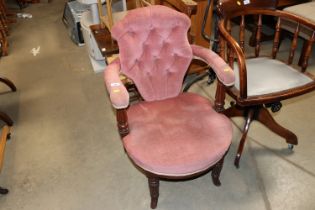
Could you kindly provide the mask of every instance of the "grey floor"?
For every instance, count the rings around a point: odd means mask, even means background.
[[[131,164],[124,152],[116,128],[115,117],[103,85],[102,73],[94,74],[85,49],[74,45],[70,40],[61,19],[64,5],[62,0],[54,0],[49,4],[45,3],[31,5],[23,10],[32,14],[33,19],[19,19],[17,24],[12,25],[10,41],[10,55],[0,59],[1,76],[5,76],[14,81],[19,91],[12,93],[2,84],[0,88],[1,94],[0,110],[6,111],[14,120],[11,140],[7,142],[4,166],[0,175],[0,185],[10,189],[10,194],[0,197],[0,210],[134,210],[149,209],[149,198],[146,178]],[[218,188],[213,185],[209,174],[190,181],[180,182],[162,181],[160,188],[160,196],[158,209],[163,210],[272,210],[315,210],[315,165],[313,161],[315,146],[314,136],[315,124],[314,110],[315,92],[285,102],[282,110],[274,115],[276,120],[299,136],[299,145],[295,147],[293,152],[288,151],[285,141],[257,123],[253,123],[241,162],[240,170],[233,167],[233,160],[240,136],[239,128],[243,125],[243,119],[234,119],[234,138],[221,175],[222,186]],[[202,81],[191,89],[206,96],[213,97],[215,85],[208,86]],[[40,53],[34,57],[31,50],[40,46]],[[315,70],[314,53],[310,70]]]

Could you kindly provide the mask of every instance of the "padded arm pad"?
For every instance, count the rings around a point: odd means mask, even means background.
[[[215,72],[217,76],[217,77],[224,85],[229,86],[233,85],[235,81],[235,77],[234,72],[230,67],[221,57],[211,50],[206,48],[195,45],[191,45],[194,56],[195,56],[206,62]]]
[[[128,107],[129,103],[129,94],[126,88],[122,82],[121,81],[119,76],[120,72],[120,62],[118,58],[108,65],[104,71],[104,79],[107,90],[109,93],[111,102],[114,108],[119,109],[125,108]]]

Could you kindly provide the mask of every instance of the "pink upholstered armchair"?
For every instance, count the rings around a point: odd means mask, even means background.
[[[213,68],[221,82],[231,86],[234,82],[234,73],[230,68],[218,55],[211,51],[194,45],[190,45],[187,38],[187,32],[190,26],[190,19],[185,15],[167,7],[157,5],[131,10],[126,17],[112,28],[112,37],[117,40],[120,51],[119,57],[108,66],[104,73],[106,86],[113,105],[117,110],[118,129],[121,135],[125,151],[136,166],[148,177],[151,199],[151,208],[156,208],[159,194],[159,182],[160,178],[175,179],[189,178],[212,169],[212,177],[215,185],[220,185],[219,177],[222,167],[224,157],[230,145],[232,137],[232,126],[229,119],[215,111],[212,104],[208,99],[193,93],[182,93],[181,91],[184,75],[194,55],[200,57]],[[119,77],[121,73],[133,80],[144,101],[129,106],[129,95]]]

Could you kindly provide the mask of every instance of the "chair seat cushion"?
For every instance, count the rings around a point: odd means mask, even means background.
[[[315,8],[315,1],[311,1],[313,2],[310,2],[299,4],[292,6],[290,6],[283,9],[286,11],[291,12],[298,15],[306,18],[310,20],[311,21],[315,22],[315,12],[314,14]]]
[[[305,85],[313,81],[311,78],[288,65],[280,61],[276,60],[266,57],[262,57],[258,58],[246,59],[247,77],[247,86],[248,96],[252,96],[265,94],[269,94],[294,88]],[[235,77],[235,86],[238,90],[240,89],[239,82],[239,76],[238,65],[236,64],[234,65]]]
[[[314,14],[315,8],[315,1],[311,1],[313,2],[309,2],[295,5],[284,8],[283,10],[297,15],[307,19],[315,23],[315,12]],[[283,19],[281,24],[281,28],[285,29],[290,32],[293,33],[295,32],[297,25],[296,21],[292,21],[285,19]],[[304,25],[300,25],[300,29],[299,36],[300,36],[307,40],[312,36],[313,30],[309,28]]]
[[[184,93],[177,97],[159,101],[151,102],[141,102],[130,107],[127,112],[130,131],[128,135],[123,138],[124,147],[130,158],[139,166],[145,170],[155,174],[169,176],[184,176],[196,173],[205,170],[220,160],[228,149],[232,138],[232,126],[229,119],[213,110],[211,103],[206,99],[198,95],[191,93]]]

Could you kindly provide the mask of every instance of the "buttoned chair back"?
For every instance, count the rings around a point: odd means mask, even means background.
[[[130,159],[148,178],[151,200],[151,208],[156,208],[159,194],[159,181],[164,178],[171,179],[184,179],[194,177],[211,170],[212,179],[215,185],[220,186],[219,176],[222,168],[224,157],[231,143],[232,135],[232,125],[228,118],[214,110],[213,105],[208,99],[194,93],[181,93],[184,76],[194,55],[200,57],[213,68],[222,84],[232,85],[234,81],[234,74],[230,67],[216,54],[210,50],[194,45],[190,45],[187,38],[187,32],[190,26],[190,20],[186,15],[164,6],[156,5],[136,9],[129,12],[125,18],[113,26],[112,31],[113,38],[117,40],[119,48],[119,57],[106,67],[104,74],[105,83],[113,106],[116,110],[118,130],[121,136],[124,149]],[[144,100],[137,103],[129,104],[129,93],[120,80],[120,74],[132,79]]]
[[[144,99],[148,101],[164,99],[177,96],[181,90],[184,76],[191,61],[193,56],[191,48],[187,38],[187,32],[190,26],[190,20],[185,14],[176,12],[175,10],[165,9],[162,7],[156,6],[154,10],[150,9],[143,9],[140,16],[135,12],[130,12],[126,18],[119,22],[112,30],[112,36],[118,43],[120,51],[120,57],[121,71],[135,82],[140,93]]]

